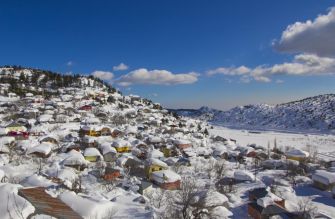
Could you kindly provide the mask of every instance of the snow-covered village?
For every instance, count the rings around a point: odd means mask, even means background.
[[[44,1],[0,0],[0,219],[335,219],[335,5],[333,0],[282,0],[278,1],[260,0],[181,0],[70,0]]]
[[[0,72],[1,86],[0,189],[1,202],[0,206],[1,218],[249,218],[335,218],[335,162],[334,149],[335,137],[331,135],[306,135],[264,132],[260,133],[235,130],[214,126],[202,120],[180,116],[165,109],[159,104],[135,95],[123,95],[94,77],[75,76],[66,78],[55,73],[17,67],[3,67]]]

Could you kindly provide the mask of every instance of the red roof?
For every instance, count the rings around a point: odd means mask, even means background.
[[[82,219],[82,217],[71,208],[59,199],[58,198],[54,198],[47,193],[45,192],[45,188],[41,187],[35,187],[37,188],[20,189],[18,193],[21,196],[29,201],[36,209],[35,213],[50,215],[50,216],[58,218],[75,219]]]

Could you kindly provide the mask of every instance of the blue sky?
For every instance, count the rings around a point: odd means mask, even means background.
[[[66,73],[93,74],[107,80],[126,94],[135,93],[162,103],[165,107],[180,108],[195,108],[205,105],[221,109],[227,109],[237,105],[256,103],[279,103],[325,93],[335,93],[335,51],[332,36],[335,40],[335,12],[331,8],[335,3],[330,0],[283,0],[279,1],[257,0],[253,1],[243,0],[182,1],[178,0],[116,1],[5,1],[1,0],[0,13],[0,65],[14,64],[51,70]],[[289,30],[288,26],[298,22],[302,22]],[[126,64],[120,68],[114,68],[121,63]],[[316,20],[320,14],[324,19]]]

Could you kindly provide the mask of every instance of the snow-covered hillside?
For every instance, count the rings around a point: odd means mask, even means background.
[[[273,105],[262,104],[241,106],[233,108],[227,111],[222,111],[211,109],[207,107],[203,107],[197,110],[174,110],[180,115],[203,119],[214,123],[237,128],[256,129],[272,129],[296,131],[311,131],[334,132],[335,128],[335,94],[327,94],[325,95],[321,95],[283,104]]]
[[[0,218],[39,219],[43,218],[118,219],[130,218],[139,219],[162,219],[166,218],[185,219],[209,219],[259,218],[260,213],[270,212],[267,218],[329,218],[335,218],[335,191],[332,187],[335,181],[335,135],[313,135],[270,132],[253,132],[212,126],[205,121],[175,115],[156,103],[136,95],[123,95],[108,84],[91,76],[63,75],[43,70],[14,67],[0,68]],[[237,108],[225,113],[203,107],[198,111],[184,111],[186,115],[213,121],[225,118],[226,113],[234,121],[246,121],[254,116],[263,122],[268,114],[281,113],[297,117],[303,112],[319,117],[324,113],[323,121],[333,121],[328,108],[332,110],[333,96],[329,95],[272,107],[264,105]]]

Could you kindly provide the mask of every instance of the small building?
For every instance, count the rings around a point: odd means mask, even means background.
[[[111,136],[112,133],[110,128],[105,126],[101,128],[100,131],[100,136]]]
[[[102,157],[99,151],[95,148],[89,147],[91,148],[86,148],[84,152],[85,161],[86,160],[91,162],[95,162],[101,159]]]
[[[113,147],[108,143],[104,143],[104,144],[100,146],[100,150],[101,149],[104,160],[104,161],[109,162],[113,162],[117,160],[117,152],[115,148]]]
[[[103,176],[104,180],[109,181],[113,181],[119,177],[120,177],[120,170],[109,167],[106,167],[105,170],[105,172]]]
[[[92,136],[84,136],[82,139],[82,144],[86,147],[97,147],[98,143],[97,142],[97,138]]]
[[[62,164],[65,166],[74,168],[78,170],[84,170],[87,166],[88,162],[80,152],[73,150],[67,153],[67,157],[62,161]]]
[[[50,156],[51,155],[52,147],[53,145],[49,143],[41,143],[40,145],[30,148],[27,150],[27,154],[31,154],[37,157],[44,158],[46,158]]]
[[[157,171],[166,170],[168,169],[168,165],[164,162],[158,159],[154,158],[149,158],[145,164],[145,171],[147,175],[148,178],[150,179],[153,172]]]
[[[86,136],[84,135],[96,137],[100,136],[100,127],[99,127],[95,125],[84,125],[86,126],[82,126],[79,132],[80,134],[80,136]]]
[[[292,213],[288,212],[285,207],[285,200],[270,192],[268,188],[257,188],[250,191],[249,190],[249,195],[248,214],[251,218],[258,219],[271,218],[269,217],[276,216],[282,216],[279,218],[294,218]]]
[[[234,173],[234,178],[236,182],[240,182],[251,181],[255,180],[255,178],[254,174],[249,171],[245,170],[236,170]]]
[[[268,160],[264,160],[261,164],[264,169],[277,169],[281,168],[285,166],[285,162],[281,160],[277,160],[269,159]]]
[[[312,175],[313,185],[317,188],[323,190],[329,190],[331,191],[335,186],[335,173],[326,171],[324,170],[318,170]]]
[[[296,218],[293,214],[289,212],[285,209],[275,204],[270,204],[264,207],[259,205],[255,202],[253,202],[248,204],[248,214],[251,218],[256,219],[264,219],[269,218],[273,216],[279,216],[279,218]]]
[[[111,134],[112,137],[115,138],[121,137],[124,133],[120,130],[118,129],[114,129]]]
[[[25,140],[29,138],[29,133],[27,132],[21,132],[13,131],[9,131],[7,134],[7,136],[13,137],[17,140]]]
[[[94,108],[90,105],[85,105],[80,107],[79,106],[79,110],[88,111],[90,111]]]
[[[27,129],[24,125],[17,123],[12,123],[8,125],[7,125],[5,130],[6,132],[7,133],[12,131],[17,132],[26,132],[27,130]]]
[[[181,150],[183,150],[187,148],[190,148],[192,146],[191,142],[190,142],[186,140],[177,139],[173,141],[175,142],[174,143],[178,149],[179,148]]]
[[[42,137],[39,139],[40,143],[44,143],[43,142],[47,143],[58,144],[58,142],[57,137],[53,136],[45,136],[43,137]]]
[[[119,153],[126,153],[131,151],[131,145],[128,141],[122,140],[116,140],[118,141],[114,141],[112,144],[112,145],[116,150]]]
[[[170,144],[165,144],[167,145],[163,145],[161,148],[162,153],[163,151],[164,157],[173,157],[178,155],[178,153],[174,145]]]
[[[271,197],[271,198],[273,201],[275,203],[284,208],[285,208],[285,200],[281,198],[270,192],[268,188],[261,187],[263,188],[257,188],[250,191],[249,192],[249,201],[256,201],[261,198],[263,198],[267,196]]]
[[[303,161],[309,157],[309,153],[305,151],[298,149],[290,149],[292,150],[288,150],[285,154],[286,158],[291,160],[295,160],[301,162],[299,161]]]
[[[181,176],[174,172],[170,170],[162,170],[160,171],[156,171],[151,173],[151,180],[161,188],[163,189],[170,190],[175,190],[180,189],[181,183]]]

